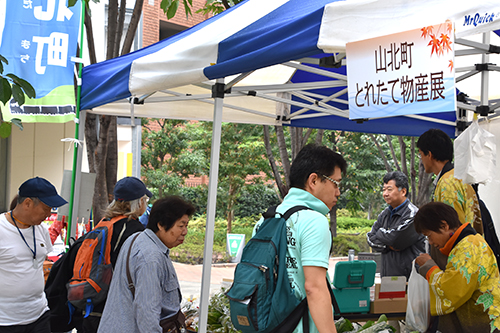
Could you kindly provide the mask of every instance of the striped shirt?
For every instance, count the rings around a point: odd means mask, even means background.
[[[137,237],[132,247],[129,262],[131,277],[136,290],[134,299],[128,285],[126,270],[126,261],[131,242],[135,235],[130,236],[123,245],[118,258],[106,304],[99,326],[98,332],[105,333],[121,333],[134,332],[161,333],[162,329],[159,324],[160,320],[176,314],[180,310],[181,294],[177,276],[169,255],[169,250],[156,235],[152,230],[147,229]]]

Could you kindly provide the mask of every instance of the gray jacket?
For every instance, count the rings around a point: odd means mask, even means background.
[[[382,258],[381,276],[404,276],[408,279],[411,272],[411,263],[419,254],[424,252],[424,236],[416,232],[413,223],[413,218],[419,209],[407,199],[404,203],[394,209],[389,206],[379,215],[371,230],[367,235],[367,242],[375,251],[382,252],[381,260]]]

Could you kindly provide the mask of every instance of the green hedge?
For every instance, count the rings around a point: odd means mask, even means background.
[[[344,256],[348,256],[348,249],[354,249],[356,253],[361,252],[369,252],[370,248],[367,243],[366,238],[366,233],[356,234],[358,235],[346,234],[338,234],[332,241],[332,251],[331,255],[335,257]]]
[[[353,217],[339,216],[337,219],[337,237],[332,240],[332,256],[347,256],[349,249],[353,249],[357,252],[369,252],[370,249],[366,241],[366,234],[370,229],[375,220],[368,220],[361,218]],[[195,217],[189,222],[188,233],[183,244],[171,250],[171,256],[174,261],[183,262],[193,264],[201,264],[203,261],[205,238],[205,233],[206,219],[204,215]],[[219,218],[215,220],[213,255],[212,262],[229,262],[229,258],[226,252],[226,243],[227,221]],[[232,233],[239,234],[244,234],[247,242],[251,237],[254,225],[258,220],[260,216],[250,216],[252,217],[236,218],[233,222]]]

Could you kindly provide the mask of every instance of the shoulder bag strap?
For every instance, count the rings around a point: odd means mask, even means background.
[[[297,212],[301,210],[312,210],[312,209],[306,206],[298,205],[300,206],[296,206],[292,207],[286,211],[283,215],[283,217],[286,221],[287,220],[291,217],[290,216]]]
[[[133,239],[131,243],[127,253],[126,264],[126,272],[128,283],[128,287],[132,293],[133,299],[135,296],[135,287],[132,280],[130,272],[129,264],[129,260],[131,252],[132,246],[139,234],[137,234]]]

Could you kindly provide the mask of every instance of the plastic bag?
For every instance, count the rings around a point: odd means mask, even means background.
[[[484,184],[492,180],[495,174],[496,168],[496,149],[495,136],[489,132],[480,127],[477,121],[473,121],[469,127],[457,137],[454,143],[455,158],[454,173],[455,178],[462,179],[464,183],[471,184],[479,183]]]
[[[413,331],[426,332],[430,321],[430,302],[429,285],[426,279],[418,273],[415,267],[415,259],[412,264],[412,270],[408,284],[408,300],[406,314],[406,331]]]

